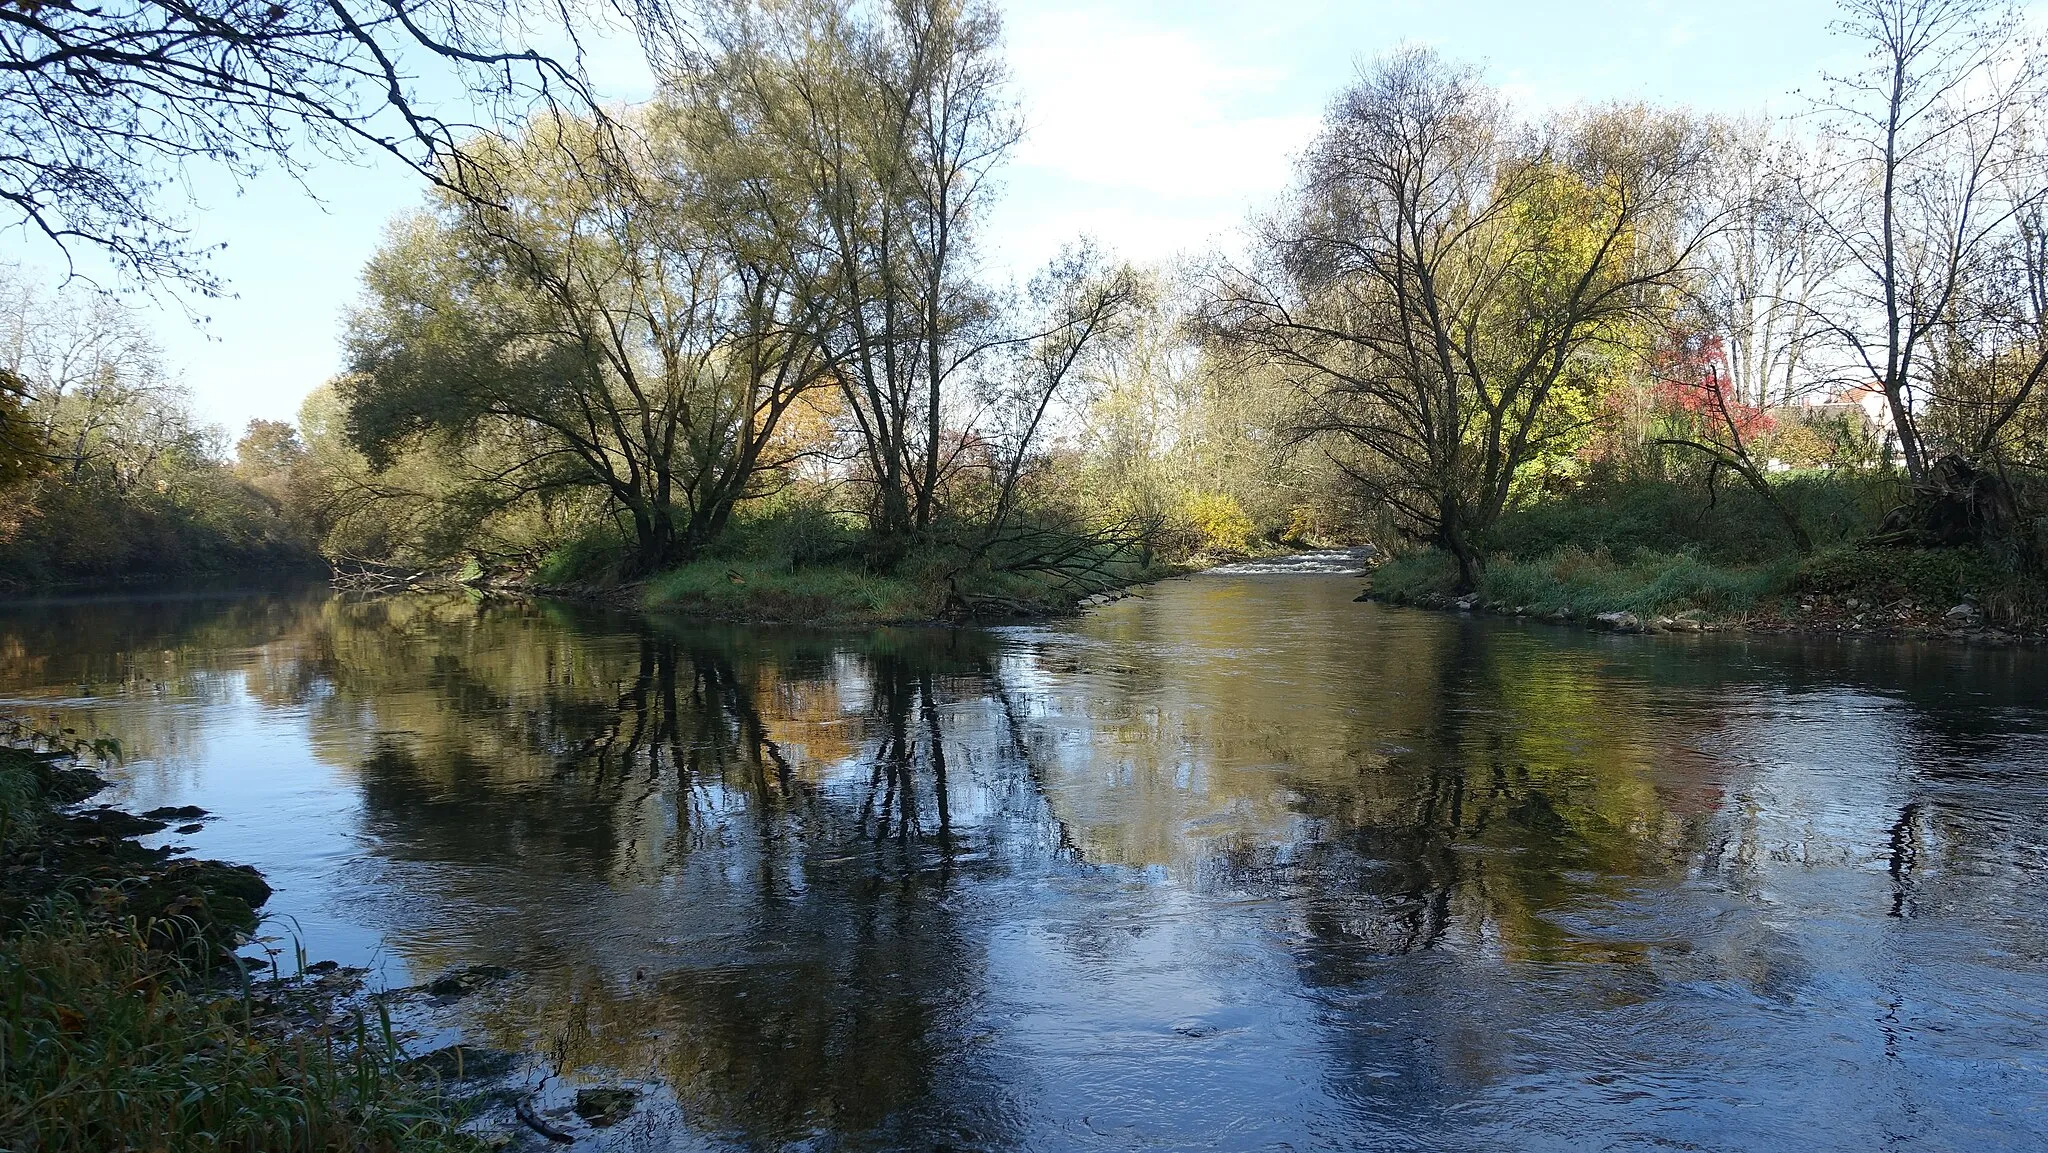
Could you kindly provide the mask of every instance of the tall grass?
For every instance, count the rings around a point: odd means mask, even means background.
[[[833,623],[873,623],[935,619],[944,611],[944,589],[896,576],[875,575],[843,567],[791,567],[771,561],[725,560],[711,559],[670,570],[648,581],[644,599],[649,608],[678,610],[714,616]]]
[[[57,1153],[137,1150],[220,1153],[439,1153],[483,1148],[460,1130],[452,1104],[404,1074],[388,1022],[356,1016],[345,1025],[327,1023],[328,1000],[290,984],[250,985],[240,968],[215,967],[218,950],[164,948],[202,935],[202,925],[188,919],[117,916],[106,901],[53,896],[29,864],[83,846],[104,864],[131,860],[92,842],[60,843],[65,823],[51,819],[53,805],[88,794],[97,782],[47,754],[0,744],[0,1062],[0,1149]],[[21,737],[21,726],[0,724],[0,737]],[[145,887],[154,881],[145,875],[120,882]]]
[[[1539,614],[1565,613],[1580,617],[1625,610],[1643,616],[1698,610],[1720,616],[1752,613],[1764,602],[1791,589],[1800,565],[1790,556],[1762,565],[1719,566],[1690,555],[1639,551],[1622,563],[1604,551],[1567,548],[1527,561],[1498,556],[1487,561],[1478,592],[1489,603]],[[1398,603],[1451,592],[1457,569],[1448,556],[1435,550],[1417,550],[1394,558],[1374,573],[1374,592]]]
[[[482,1145],[459,1131],[446,1102],[400,1075],[387,1026],[357,1018],[347,1027],[293,1025],[252,997],[222,990],[191,963],[151,949],[142,925],[95,923],[76,911],[54,911],[8,935],[0,952],[0,1147],[49,1153],[124,1150],[290,1151],[370,1153],[480,1149]]]

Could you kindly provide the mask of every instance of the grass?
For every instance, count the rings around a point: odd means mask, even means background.
[[[1077,578],[1027,571],[1015,557],[1008,567],[958,542],[978,538],[979,533],[944,525],[902,554],[864,535],[855,520],[810,503],[792,501],[736,519],[700,559],[661,572],[637,588],[642,608],[725,619],[849,625],[878,625],[1052,614],[1068,609],[1093,591],[1157,578],[1181,570],[1160,562],[1146,567],[1126,553],[1083,554],[1071,559],[1088,572]],[[599,526],[559,547],[539,564],[534,578],[546,587],[610,588],[620,586],[627,545],[615,526]],[[1060,543],[1058,532],[1047,531],[1045,541]]]
[[[721,617],[830,623],[884,623],[936,619],[944,612],[945,587],[922,584],[901,577],[872,575],[850,567],[795,567],[770,561],[730,561],[711,559],[667,571],[648,582],[644,596],[647,607]]]
[[[1583,618],[1624,610],[1644,619],[1694,610],[1719,618],[1796,615],[1800,602],[1853,600],[1863,605],[1913,605],[1937,615],[1965,599],[1980,605],[1989,621],[2022,626],[2048,618],[2048,587],[1977,548],[1922,549],[1858,547],[1903,495],[1895,478],[1867,474],[1813,475],[1788,478],[1778,488],[1821,549],[1800,557],[1777,518],[1753,492],[1724,487],[1711,496],[1698,487],[1666,482],[1617,483],[1543,500],[1505,516],[1489,535],[1478,595],[1490,607]],[[1396,603],[1434,603],[1453,594],[1457,569],[1446,554],[1419,548],[1394,556],[1373,574],[1374,594]]]
[[[103,897],[162,883],[152,877],[93,878],[84,893],[9,892],[0,929],[0,1148],[56,1153],[114,1150],[440,1153],[484,1147],[461,1130],[451,1102],[400,1072],[401,1053],[382,1017],[374,1025],[359,1013],[328,1021],[331,1006],[271,995],[270,982],[251,983],[239,968],[218,964],[219,950],[166,949],[163,943],[190,941],[197,925],[166,933],[161,916],[118,915],[124,904]],[[69,826],[56,807],[73,777],[46,756],[0,745],[0,819],[5,821],[5,883],[51,888],[36,863],[81,858],[78,848],[53,845]],[[98,858],[134,863],[138,850]]]
[[[1754,612],[1767,601],[1790,591],[1799,566],[1794,558],[1753,566],[1719,566],[1690,555],[1640,551],[1622,563],[1602,550],[1565,549],[1527,561],[1497,556],[1487,563],[1478,592],[1485,602],[1535,614],[1563,614],[1583,618],[1623,610],[1645,618],[1697,610],[1717,616],[1739,616]],[[1372,577],[1375,594],[1398,603],[1421,603],[1433,596],[1449,596],[1456,582],[1456,568],[1449,556],[1431,548],[1403,553],[1379,568]]]
[[[96,924],[80,911],[51,912],[7,936],[0,965],[0,1146],[44,1152],[124,1150],[436,1152],[482,1148],[459,1130],[443,1100],[398,1075],[395,1045],[359,1017],[347,1028],[303,1027],[257,1014],[254,1001],[211,987],[210,975],[152,947],[137,923]]]

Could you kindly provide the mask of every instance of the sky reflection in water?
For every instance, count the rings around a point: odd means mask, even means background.
[[[643,1079],[659,1100],[606,1137],[614,1148],[1444,1149],[2040,1149],[2048,1139],[2048,664],[2040,654],[1712,637],[1620,638],[1352,604],[1355,580],[1210,576],[1165,584],[1076,621],[1007,630],[841,633],[628,620],[558,606],[478,605],[457,596],[350,604],[324,594],[0,607],[0,704],[52,709],[128,742],[119,803],[204,805],[220,817],[185,844],[263,868],[280,890],[271,907],[316,956],[375,965],[396,986],[463,964],[507,965],[519,978],[462,1006],[452,1023],[475,1041],[534,1050],[567,1081]]]

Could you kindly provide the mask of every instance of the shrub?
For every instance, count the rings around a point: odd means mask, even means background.
[[[1234,496],[1226,493],[1204,493],[1192,496],[1183,503],[1180,512],[1191,536],[1194,549],[1201,552],[1243,554],[1251,550],[1256,527]]]
[[[1945,608],[1966,599],[1977,601],[1996,620],[2036,620],[2048,614],[2048,591],[2038,579],[2021,576],[1984,551],[1972,548],[1934,549],[1862,548],[1833,550],[1810,557],[1799,569],[1794,587],[1801,592],[1835,595],[1855,594],[1879,602],[1910,601],[1926,608]]]

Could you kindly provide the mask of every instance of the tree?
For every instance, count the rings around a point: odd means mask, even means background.
[[[814,341],[834,363],[857,439],[862,478],[871,486],[871,522],[880,537],[897,543],[933,527],[945,481],[967,463],[974,440],[965,428],[972,371],[985,354],[1030,338],[1000,326],[998,304],[973,277],[975,230],[994,190],[990,177],[1020,135],[997,48],[1001,26],[995,12],[976,0],[913,0],[870,7],[839,0],[737,1],[705,21],[711,53],[693,80],[699,105],[722,109],[726,141],[758,158],[758,209],[804,225],[785,233],[793,243],[821,252],[830,277],[819,285],[831,307],[815,313]]]
[[[11,371],[0,370],[0,490],[4,490],[41,470],[47,459],[47,450],[41,442],[27,410],[29,392],[27,383]]]
[[[631,521],[636,544],[632,570],[642,574],[691,557],[722,529],[735,506],[789,461],[774,456],[777,424],[803,391],[829,378],[835,363],[807,338],[814,304],[803,265],[784,262],[789,245],[761,243],[755,221],[699,170],[687,139],[656,109],[633,121],[611,146],[599,145],[605,126],[556,116],[537,123],[519,140],[476,150],[472,162],[489,195],[442,195],[433,211],[401,224],[365,274],[369,300],[353,319],[349,345],[353,374],[342,382],[350,436],[376,466],[389,463],[396,448],[422,437],[492,437],[505,447],[499,470],[484,480],[508,501],[578,488],[597,490]]]
[[[48,294],[20,277],[0,277],[0,368],[18,384],[22,416],[34,425],[26,435],[47,465],[74,479],[93,472],[123,492],[153,478],[157,466],[170,456],[211,458],[211,432],[192,420],[185,390],[165,372],[157,343],[128,308],[105,295],[66,290]]]
[[[1755,451],[1779,424],[1771,410],[1797,404],[1827,380],[1811,365],[1818,329],[1812,307],[1838,268],[1801,207],[1799,180],[1810,179],[1811,157],[1797,142],[1777,135],[1768,123],[1739,121],[1714,126],[1711,169],[1700,191],[1704,212],[1716,225],[1706,233],[1674,314],[1648,364],[1662,427],[1654,443],[1685,449],[1708,461],[1709,483],[1723,470],[1733,472],[1774,511],[1801,553],[1812,550],[1811,534],[1769,481],[1766,463]]]
[[[1406,532],[1437,543],[1456,558],[1463,588],[1475,587],[1481,562],[1478,539],[1508,505],[1524,466],[1560,448],[1591,418],[1593,399],[1624,358],[1638,352],[1643,324],[1661,312],[1705,231],[1686,214],[1707,160],[1704,134],[1686,119],[1620,107],[1579,111],[1526,131],[1472,74],[1418,48],[1385,58],[1338,98],[1301,163],[1294,200],[1261,229],[1256,263],[1216,273],[1204,323],[1249,363],[1276,367],[1300,389],[1297,433],[1346,446],[1345,470],[1372,498],[1393,510]]]
[[[1969,453],[1976,445],[1931,443],[1921,417],[1939,391],[1937,342],[1952,333],[1961,313],[1980,310],[1986,299],[1974,292],[2003,254],[2023,250],[2025,230],[2048,191],[2048,167],[2024,131],[2040,95],[2038,54],[2013,8],[1999,0],[1845,0],[1841,30],[1865,43],[1870,63],[1863,72],[1834,78],[1819,108],[1825,132],[1840,153],[1806,197],[1813,223],[1838,251],[1844,273],[1814,311],[1854,375],[1883,388],[1908,474],[1923,491],[1936,483],[1932,463],[1943,452]]]

